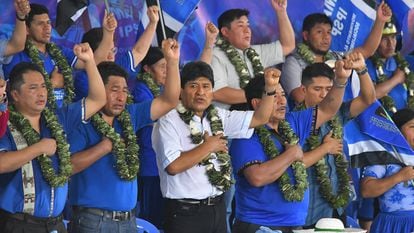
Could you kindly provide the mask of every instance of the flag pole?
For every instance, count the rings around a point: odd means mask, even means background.
[[[161,1],[157,0],[157,4],[159,8],[160,22],[163,35],[163,38],[164,40],[167,39],[166,34],[165,28],[165,24],[162,10],[160,3],[160,2]]]

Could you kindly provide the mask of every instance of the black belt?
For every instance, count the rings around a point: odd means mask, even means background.
[[[198,200],[200,199],[187,199],[189,198],[181,199],[169,199],[180,203],[199,205],[204,205],[211,206],[219,204],[222,200],[223,199],[223,195],[219,195],[219,196],[205,198],[205,199]]]
[[[135,213],[133,210],[127,211],[112,211],[95,208],[91,208],[78,206],[73,206],[73,210],[76,212],[77,211],[86,212],[95,215],[100,216],[104,218],[113,220],[114,221],[124,221],[129,220],[133,217],[135,217]]]
[[[62,215],[56,216],[58,217],[53,217],[45,218],[33,216],[29,214],[25,213],[15,213],[13,214],[0,209],[0,216],[3,217],[20,221],[32,224],[41,225],[57,225],[57,224],[62,222],[63,218]]]

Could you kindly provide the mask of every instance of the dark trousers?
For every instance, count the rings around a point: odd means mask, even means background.
[[[192,204],[186,203],[182,203],[178,201],[171,199],[167,199],[165,213],[166,213],[165,220],[164,232],[167,233],[226,233],[226,210],[224,200],[222,200],[214,205]]]
[[[138,187],[139,207],[140,205],[139,212],[139,218],[145,219],[150,222],[158,228],[161,229],[164,221],[163,217],[165,215],[164,211],[165,205],[165,198],[162,197],[160,186],[160,181],[159,176],[139,176],[138,179]]]
[[[232,229],[232,233],[254,233],[258,230],[260,229],[261,225],[259,225],[251,223],[244,222],[236,219]],[[292,233],[293,231],[294,230],[299,229],[303,229],[300,227],[280,226],[270,226],[272,227],[267,227],[273,230],[279,230],[283,232],[284,233]]]
[[[61,233],[65,233],[67,232],[61,217],[55,218],[40,218],[36,217],[26,214],[21,213],[13,214],[8,213],[0,209],[0,233],[20,233],[24,232],[37,233],[49,233],[54,232]]]

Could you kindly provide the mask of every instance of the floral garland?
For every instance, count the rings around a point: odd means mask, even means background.
[[[219,36],[217,39],[216,44],[222,51],[224,51],[230,61],[234,66],[237,73],[239,77],[240,88],[244,88],[248,84],[250,80],[250,76],[248,68],[246,63],[241,57],[239,53],[234,46],[233,46],[226,40]],[[259,74],[264,74],[264,69],[261,63],[260,58],[256,51],[252,48],[247,48],[245,51],[247,56],[251,62],[253,67],[254,73],[255,76]]]
[[[284,197],[288,201],[299,201],[303,200],[304,193],[308,186],[307,175],[305,165],[301,161],[296,161],[291,164],[291,168],[293,169],[296,183],[294,186],[290,182],[290,178],[286,170],[279,179],[279,184]],[[264,148],[265,152],[270,159],[277,157],[280,153],[274,143],[271,136],[271,132],[264,126],[259,127],[255,128],[256,132],[259,137],[260,141]],[[284,120],[279,122],[278,128],[278,132],[282,133],[281,137],[283,138],[284,142],[281,142],[282,144],[295,145],[297,144],[299,140],[298,138],[291,128],[289,123]]]
[[[74,90],[74,85],[72,73],[72,70],[67,61],[58,47],[53,43],[46,43],[46,49],[55,62],[61,72],[63,76],[64,82],[64,87],[65,93],[64,102],[67,104],[71,103],[75,95]],[[35,45],[30,41],[32,40],[26,39],[25,50],[30,58],[31,58],[32,62],[39,66],[45,78],[45,82],[47,89],[48,93],[48,97],[49,107],[53,109],[57,109],[56,100],[54,94],[52,85],[49,74],[45,70],[43,61],[39,55],[39,51]]]
[[[409,70],[409,64],[399,52],[398,52],[393,56],[397,64],[398,68],[402,70],[406,74],[405,85],[408,89],[408,95],[407,106],[410,108],[414,108],[414,73]],[[377,84],[381,83],[387,80],[389,78],[385,74],[383,70],[384,63],[384,59],[382,59],[376,52],[372,58],[373,63],[376,67],[377,75]],[[394,100],[389,96],[385,94],[380,100],[385,109],[389,112],[395,113],[397,111]]]
[[[151,74],[148,72],[143,72],[145,73],[140,73],[137,78],[139,79],[137,80],[142,80],[148,87],[155,98],[161,94],[161,89],[153,79]]]
[[[72,173],[72,166],[70,156],[69,145],[66,138],[65,133],[56,116],[52,110],[45,108],[42,113],[46,123],[46,125],[50,130],[52,137],[56,140],[57,146],[56,153],[58,156],[59,162],[58,175],[52,165],[52,160],[49,156],[45,155],[38,156],[37,159],[40,165],[43,177],[51,187],[57,187],[66,184]],[[34,144],[40,141],[40,134],[34,130],[27,119],[20,113],[15,110],[14,106],[10,106],[10,123],[15,126],[18,131],[21,132],[26,141],[29,146]]]
[[[311,50],[309,46],[303,43],[299,43],[297,46],[297,52],[304,60],[306,62],[309,64],[313,64],[315,61],[314,62],[315,57],[315,53]],[[329,50],[324,56],[323,59],[324,61],[335,60],[336,60],[336,58],[333,52]]]
[[[218,189],[224,192],[228,190],[233,182],[231,176],[232,169],[230,162],[230,157],[228,153],[216,152],[216,161],[218,162],[220,170],[216,170],[212,161],[214,158],[212,153],[199,164],[205,166],[207,175],[210,183]],[[193,120],[194,112],[186,109],[180,102],[176,109],[180,117],[190,128],[191,135],[190,136],[192,143],[197,144],[201,144],[203,141],[203,134],[197,127]],[[205,110],[207,114],[206,116],[210,123],[211,130],[214,135],[223,134],[223,127],[222,122],[219,116],[216,108],[212,104]]]
[[[117,118],[119,121],[122,128],[123,134],[123,138],[116,132],[114,128],[107,123],[99,114],[94,114],[91,119],[92,123],[98,131],[104,136],[110,139],[112,143],[113,148],[112,149],[113,154],[116,155],[116,165],[120,178],[125,180],[130,181],[135,179],[138,173],[139,169],[139,159],[138,157],[139,147],[137,143],[137,139],[132,126],[131,122],[130,115],[127,110],[123,110]]]
[[[343,207],[347,205],[350,196],[350,192],[349,177],[347,171],[348,163],[342,153],[335,155],[335,164],[338,180],[338,190],[337,195],[334,195],[332,185],[330,179],[328,175],[328,167],[325,162],[324,158],[320,159],[315,165],[316,177],[320,185],[319,192],[323,198],[327,201],[330,206],[335,209]],[[329,122],[332,130],[332,137],[336,139],[343,139],[343,128],[338,116],[334,116]],[[321,145],[321,141],[318,133],[314,132],[307,140],[309,147],[309,151],[314,149]],[[304,109],[305,105],[303,103],[298,106],[296,110]]]

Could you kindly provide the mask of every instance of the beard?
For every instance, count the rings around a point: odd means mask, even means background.
[[[309,47],[316,55],[320,55],[322,56],[326,55],[329,50],[329,49],[324,51],[316,48],[310,43],[306,43]]]

